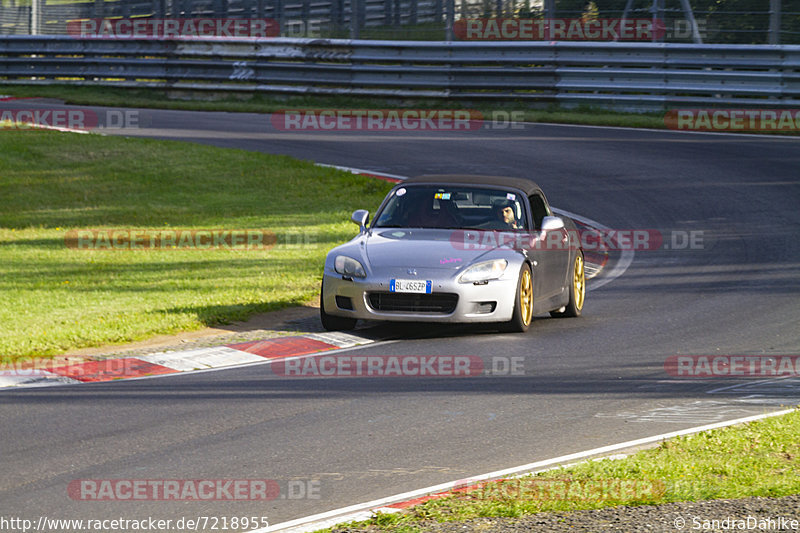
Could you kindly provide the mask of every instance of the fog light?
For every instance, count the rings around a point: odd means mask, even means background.
[[[336,295],[335,299],[337,307],[344,310],[353,310],[352,300],[350,297],[340,296]]]
[[[496,302],[479,302],[475,304],[475,314],[487,314],[491,313],[495,310],[496,306]]]

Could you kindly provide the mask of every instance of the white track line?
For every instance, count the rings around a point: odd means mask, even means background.
[[[328,168],[334,168],[340,170],[346,171],[355,174],[366,174],[401,180],[401,181],[407,179],[407,176],[403,176],[374,171],[367,170],[350,167],[319,163],[315,163],[315,165]]]
[[[545,460],[471,477],[466,480],[457,480],[387,497],[273,525],[266,528],[253,530],[246,533],[268,533],[280,531],[288,533],[307,533],[339,524],[369,518],[376,509],[396,503],[403,502],[428,495],[447,491],[467,484],[536,472],[555,467],[570,461],[585,460],[593,456],[605,454],[624,449],[653,444],[671,438],[787,414],[793,412],[794,408],[781,411],[752,416],[700,426],[682,430],[624,442]]]
[[[31,123],[20,123],[30,125],[30,128],[19,128],[18,131],[28,131],[36,129],[50,130],[68,133],[88,134],[92,131],[86,130],[69,128],[65,127],[52,126],[46,125],[35,125]]]

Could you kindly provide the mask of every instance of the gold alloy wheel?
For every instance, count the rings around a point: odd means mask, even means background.
[[[526,327],[532,322],[533,306],[533,294],[531,272],[527,268],[523,270],[522,277],[520,284],[520,289],[519,296],[522,322]]]
[[[582,254],[578,253],[576,256],[574,272],[573,287],[574,290],[575,306],[577,310],[581,310],[584,302],[585,294],[585,281],[584,260]]]

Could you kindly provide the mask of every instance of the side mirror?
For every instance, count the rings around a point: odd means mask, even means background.
[[[557,230],[565,228],[565,224],[563,220],[559,217],[553,216],[545,216],[542,221],[541,229],[544,231],[550,231]]]
[[[366,231],[366,226],[369,220],[369,210],[360,209],[353,212],[351,216],[351,221],[359,225],[361,233]]]

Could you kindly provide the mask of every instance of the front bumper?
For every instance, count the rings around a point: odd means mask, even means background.
[[[343,279],[341,275],[325,270],[323,282],[324,291],[322,295],[325,311],[332,315],[367,320],[400,321],[424,321],[448,323],[487,322],[505,322],[512,318],[517,288],[517,276],[511,264],[502,278],[481,285],[457,283],[454,271],[440,270],[421,272],[413,278],[432,281],[432,294],[455,294],[458,299],[454,309],[450,312],[390,311],[376,309],[369,297],[370,293],[389,293],[390,279],[409,279],[408,275],[392,272],[381,275],[372,274],[366,278]],[[341,308],[343,303],[349,303],[352,309]]]

